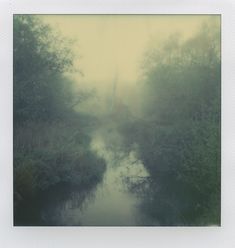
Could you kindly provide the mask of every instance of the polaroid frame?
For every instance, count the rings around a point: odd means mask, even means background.
[[[190,0],[178,2],[173,0],[144,0],[89,0],[85,1],[79,0],[43,0],[39,1],[29,0],[0,0],[0,55],[1,80],[0,87],[0,111],[1,115],[0,128],[0,181],[1,185],[0,226],[0,244],[4,247],[75,247],[79,246],[90,247],[157,247],[178,247],[182,248],[201,247],[235,247],[234,225],[235,219],[235,200],[233,196],[235,192],[235,171],[234,167],[235,161],[235,110],[235,73],[234,69],[235,61],[235,51],[234,47],[235,41],[235,3],[231,0],[198,0],[197,2]],[[13,14],[220,14],[222,21],[222,115],[222,148],[221,152],[222,160],[221,168],[222,170],[221,227],[13,227],[13,146],[12,142],[13,138],[13,64]]]

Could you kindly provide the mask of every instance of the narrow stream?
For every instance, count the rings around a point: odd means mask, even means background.
[[[139,225],[139,222],[141,214],[138,209],[139,200],[136,195],[130,192],[125,182],[125,178],[134,178],[148,176],[142,164],[137,160],[134,152],[127,154],[125,154],[119,151],[116,146],[110,147],[105,144],[102,134],[96,134],[93,139],[91,146],[91,149],[96,152],[105,159],[107,166],[103,179],[92,192],[90,192],[83,197],[81,193],[75,192],[65,203],[54,208],[53,205],[53,213],[49,211],[56,219],[56,223],[60,225],[72,225],[95,226],[100,226],[104,225],[111,226]],[[46,212],[47,217],[48,219],[48,208]],[[84,198],[82,202],[78,199]]]

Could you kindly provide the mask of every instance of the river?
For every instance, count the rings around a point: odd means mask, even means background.
[[[138,207],[140,202],[137,195],[131,192],[126,182],[132,180],[137,180],[148,176],[141,161],[138,160],[134,151],[126,153],[120,150],[120,136],[111,132],[103,131],[94,133],[91,145],[91,149],[105,159],[107,167],[102,181],[96,185],[96,187],[91,190],[77,191],[70,192],[66,198],[61,201],[56,201],[54,200],[44,206],[41,212],[41,217],[47,225],[71,225],[94,226],[128,226],[141,225],[142,216]]]

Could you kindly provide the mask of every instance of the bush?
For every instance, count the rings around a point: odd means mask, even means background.
[[[220,82],[221,78],[220,59],[220,29],[217,25],[208,24],[202,28],[198,34],[187,41],[183,42],[173,38],[166,42],[162,48],[158,47],[154,50],[149,51],[144,65],[143,92],[143,103],[144,109],[142,120],[137,120],[124,126],[123,131],[127,140],[127,147],[137,143],[138,153],[150,175],[149,186],[147,194],[150,199],[143,197],[147,204],[143,204],[149,211],[153,218],[159,218],[163,224],[178,225],[220,224]]]
[[[105,163],[103,159],[99,157],[89,150],[90,138],[89,136],[75,126],[66,129],[67,123],[59,123],[49,126],[49,123],[37,123],[31,122],[26,125],[15,130],[14,139],[14,187],[16,195],[23,199],[29,197],[54,185],[61,183],[76,185],[82,187],[86,185],[95,184],[101,179],[105,169]]]

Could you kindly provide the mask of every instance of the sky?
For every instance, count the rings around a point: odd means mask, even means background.
[[[150,46],[156,46],[155,44],[163,42],[171,35],[177,33],[181,34],[185,40],[196,33],[196,32],[205,21],[211,18],[218,18],[218,16],[212,17],[208,15],[39,15],[43,21],[51,26],[63,36],[76,41],[71,48],[77,56],[75,64],[83,74],[83,78],[78,72],[72,75],[79,87],[95,88],[101,95],[112,95],[114,80],[117,80],[116,94],[124,98],[128,99],[130,89],[135,90],[141,74],[140,66],[145,53]]]
[[[84,75],[83,81],[91,82],[98,81],[107,81],[113,78],[117,72],[120,81],[137,81],[139,68],[144,53],[152,40],[163,40],[173,33],[180,33],[185,37],[191,36],[209,16],[203,15],[116,15],[44,15],[40,17],[47,23],[59,30],[61,34],[69,38],[78,40],[72,49],[79,55],[76,64],[82,71]]]

